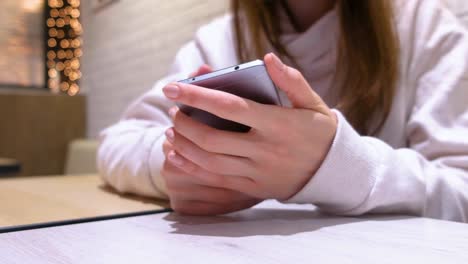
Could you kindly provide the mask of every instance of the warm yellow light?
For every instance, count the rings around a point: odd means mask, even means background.
[[[69,79],[72,81],[76,81],[78,79],[78,75],[74,72],[71,72],[69,76]]]
[[[46,0],[50,8],[50,16],[46,21],[49,28],[48,33],[49,37],[48,42],[48,47],[53,48],[59,47],[59,51],[51,50],[47,51],[47,65],[48,69],[47,73],[49,78],[47,84],[51,91],[59,93],[64,92],[71,96],[73,96],[79,93],[80,88],[76,82],[83,76],[80,70],[81,64],[79,57],[83,55],[82,47],[83,42],[80,36],[83,32],[83,27],[79,20],[81,13],[79,9],[81,2],[80,0]],[[44,1],[42,0],[22,0],[25,1]]]
[[[72,18],[70,21],[70,26],[74,29],[82,28],[81,27],[81,25],[78,19],[76,18]]]
[[[56,58],[56,53],[53,51],[51,50],[47,52],[47,58],[50,60],[52,60]]]
[[[74,56],[77,57],[81,57],[83,54],[82,50],[79,48],[74,51]]]
[[[61,29],[57,31],[57,38],[61,39],[65,37],[65,33],[64,30]]]
[[[71,46],[74,48],[79,48],[81,45],[81,39],[79,38],[74,38],[76,39],[72,40]]]
[[[57,37],[57,30],[54,28],[50,28],[52,29],[49,29],[48,33],[50,37]]]
[[[52,10],[51,8],[50,15],[52,18],[55,18],[59,16],[59,11],[55,8],[53,8]]]
[[[47,26],[50,27],[54,27],[55,25],[55,19],[51,18],[48,18],[46,22]]]
[[[72,84],[71,84],[68,91],[68,95],[73,96],[77,94],[78,94],[78,93],[80,89],[78,85],[74,83]]]
[[[65,9],[65,13],[68,14],[70,14],[72,12],[73,8],[71,6],[67,6]]]
[[[63,50],[59,50],[57,54],[58,58],[60,59],[64,59],[66,56],[66,52]]]
[[[51,47],[55,47],[57,44],[56,40],[54,38],[50,38],[48,41],[48,46]]]
[[[72,50],[67,50],[66,53],[66,58],[68,59],[72,59],[74,56],[74,54]]]
[[[49,77],[51,78],[55,78],[59,75],[58,74],[57,70],[53,69],[49,69],[48,74]]]
[[[48,60],[47,63],[46,62],[48,68],[50,69],[55,67],[55,61],[51,60]]]
[[[56,69],[59,71],[63,71],[65,67],[64,63],[62,62],[58,62],[56,65]]]
[[[79,9],[72,9],[71,14],[71,15],[73,18],[77,18],[80,17],[80,13]]]
[[[60,41],[60,45],[62,49],[63,48],[65,49],[69,47],[70,45],[69,41],[66,39],[64,39]]]
[[[80,68],[80,63],[78,59],[74,59],[71,61],[71,65],[70,65],[72,69],[76,70]]]
[[[65,22],[63,18],[58,18],[56,21],[56,26],[60,28],[64,26],[65,26]]]
[[[60,89],[65,92],[66,91],[69,89],[69,84],[66,82],[62,82],[60,85]]]
[[[76,34],[79,35],[83,34],[83,30],[80,26],[80,28],[75,29]]]
[[[79,7],[80,5],[80,0],[68,0],[67,2],[73,7]]]
[[[59,15],[61,18],[65,17],[66,13],[65,8],[64,10],[63,8],[59,10]]]

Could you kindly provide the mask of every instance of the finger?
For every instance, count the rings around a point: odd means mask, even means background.
[[[203,110],[222,118],[246,125],[254,128],[258,128],[265,123],[265,119],[269,114],[263,106],[264,105],[255,102],[229,93],[184,83],[171,83],[163,88],[164,95],[171,100]]]
[[[285,92],[292,104],[294,108],[298,108],[309,109],[321,112],[328,109],[323,101],[318,94],[315,93],[301,73],[297,70],[284,64],[277,56],[272,53],[265,55],[264,60],[269,74],[272,80],[278,88]]]
[[[253,162],[246,158],[210,152],[203,149],[177,132],[173,128],[169,128],[166,133],[173,146],[174,150],[185,158],[206,170],[214,173],[218,173],[226,175],[240,176],[247,175],[253,175],[255,170]]]
[[[174,149],[174,148],[171,143],[167,140],[166,139],[163,143],[163,149],[164,157],[165,155],[167,158],[167,154],[169,153],[169,151]]]
[[[193,72],[188,76],[190,77],[194,77],[205,74],[212,72],[212,68],[208,65],[207,64],[203,64],[203,65],[199,67],[197,71]]]
[[[239,176],[230,176],[213,173],[206,170],[188,160],[174,151],[170,151],[167,158],[169,164],[164,168],[167,172],[165,177],[169,181],[185,181],[201,185],[238,191],[249,194],[254,192],[256,188],[255,184],[250,178]],[[185,173],[180,173],[180,170]]]
[[[219,130],[211,127],[195,120],[186,115],[176,107],[175,107],[169,111],[173,120],[174,128],[177,132],[203,149],[210,152],[230,155],[242,157],[249,157],[253,155],[254,150],[252,149],[251,134],[245,133],[238,133],[229,131]]]
[[[166,180],[166,184],[170,198],[170,199],[183,200],[192,200],[216,203],[226,203],[232,201],[240,201],[249,197],[239,192],[223,188],[207,186],[199,184],[193,181],[191,175],[187,174],[175,167],[171,167],[170,165],[166,165],[166,170],[165,174]]]
[[[202,185],[199,180],[192,176],[194,174],[187,172],[192,170],[187,168],[190,163],[186,164],[179,164],[179,161],[175,161],[172,157],[169,159],[169,154],[172,150],[167,155],[162,167],[161,171],[161,175],[165,181],[167,187],[172,186],[183,184],[198,184]],[[179,167],[185,166],[184,170]]]

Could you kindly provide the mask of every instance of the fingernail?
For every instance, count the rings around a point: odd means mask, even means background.
[[[169,142],[174,143],[175,138],[174,131],[172,128],[168,128],[170,129],[167,129],[165,133],[166,137]]]
[[[283,71],[284,67],[284,65],[280,59],[273,53],[269,53],[272,55],[273,61],[275,66],[278,70]]]
[[[175,99],[179,96],[180,92],[180,88],[178,86],[171,84],[166,86],[163,89],[163,91],[166,96],[167,97],[171,99]]]
[[[169,152],[168,157],[169,161],[171,161],[174,165],[178,166],[182,166],[184,164],[184,160],[177,154],[173,150]]]
[[[170,109],[168,112],[169,115],[173,120],[178,110],[178,107],[175,106],[171,108]]]

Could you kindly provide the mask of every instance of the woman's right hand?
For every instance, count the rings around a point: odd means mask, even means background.
[[[199,215],[215,215],[228,213],[249,208],[262,201],[239,192],[213,186],[221,186],[225,185],[221,181],[227,180],[225,176],[214,174],[205,170],[180,156],[175,154],[172,144],[167,140],[163,144],[164,153],[166,158],[161,171],[161,175],[165,181],[172,210],[182,214]]]
[[[178,213],[196,215],[215,215],[228,213],[249,208],[262,201],[239,192],[213,186],[227,186],[219,181],[227,180],[225,176],[217,175],[211,173],[178,155],[175,155],[174,148],[167,138],[163,145],[163,150],[166,158],[162,169],[161,174],[165,181],[172,209]],[[192,77],[211,72],[211,68],[206,65],[202,65],[197,71],[189,76]]]

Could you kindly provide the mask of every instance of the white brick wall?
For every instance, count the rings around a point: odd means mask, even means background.
[[[84,38],[83,77],[81,84],[84,93],[88,94],[88,136],[96,137],[100,130],[116,122],[130,102],[149,89],[159,79],[165,75],[177,50],[185,43],[191,39],[195,30],[201,25],[222,14],[228,9],[229,0],[205,0],[201,1],[191,0],[140,0],[136,1],[128,0],[120,0],[98,12],[93,11],[89,1],[82,1],[82,21],[85,29]]]

